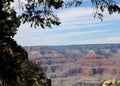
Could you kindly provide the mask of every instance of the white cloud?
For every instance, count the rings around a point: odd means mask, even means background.
[[[93,16],[93,9],[91,8],[85,8],[79,7],[81,8],[75,8],[63,10],[63,11],[58,13],[58,17],[60,18],[62,23],[60,28],[59,26],[58,28],[70,29],[71,27],[72,29],[75,28],[79,28],[77,29],[84,28],[93,27],[106,25],[110,25],[112,21],[113,24],[115,20],[116,21],[119,21],[120,19],[120,15],[118,14],[109,15],[109,14],[105,12],[104,14],[103,21],[99,20],[101,19],[95,18]]]
[[[107,30],[94,30],[90,31],[79,31],[81,32],[77,31],[73,32],[68,32],[64,33],[64,30],[62,34],[62,32],[56,33],[47,33],[47,32],[43,34],[44,33],[35,33],[37,34],[33,33],[35,34],[28,33],[30,34],[22,35],[21,33],[21,38],[19,37],[20,38],[18,42],[20,43],[18,44],[29,45],[40,45],[38,44],[43,45],[59,45],[66,44],[70,44],[74,43],[72,44],[79,43],[82,41],[82,39],[80,42],[76,42],[72,39],[70,38],[75,38],[79,37],[82,38],[89,35],[103,33],[103,32],[107,32]]]
[[[71,8],[63,10],[57,13],[59,18],[61,19],[62,24],[58,27],[53,27],[53,29],[48,29],[44,30],[40,28],[34,29],[35,28],[30,29],[30,26],[27,24],[21,26],[19,30],[17,36],[16,34],[15,39],[17,39],[18,43],[24,45],[60,45],[77,44],[86,44],[103,43],[120,43],[120,36],[112,36],[112,35],[109,37],[104,36],[104,38],[102,38],[102,36],[106,31],[106,34],[111,34],[113,33],[109,33],[108,27],[111,30],[117,30],[117,32],[120,32],[120,30],[118,30],[115,28],[120,26],[118,26],[113,25],[117,22],[118,23],[120,19],[120,15],[115,14],[111,16],[107,15],[107,13],[105,13],[105,16],[103,22],[102,22],[98,19],[94,19],[93,16],[93,9],[91,8],[84,8],[80,7],[82,8]],[[97,34],[101,35],[101,37],[98,39],[94,38],[98,35]],[[96,36],[88,40],[87,36]],[[70,39],[73,38],[77,39],[78,40]],[[111,32],[113,31],[109,31]],[[63,29],[60,29],[61,28]],[[80,37],[82,38],[79,38]]]
[[[51,34],[48,35],[50,36],[54,36],[52,38],[56,39],[60,39],[69,38],[70,40],[71,37],[75,37],[89,35],[103,32],[106,32],[106,30],[95,30],[91,31],[74,31],[76,32],[72,31],[73,32],[60,33],[59,34],[57,33],[55,37],[53,33],[53,35]]]
[[[76,42],[79,44],[98,44],[111,43],[120,43],[120,36],[115,36],[111,37],[107,37],[96,39],[82,40]]]
[[[76,40],[70,41],[72,40],[63,40],[65,41],[58,40],[54,41],[56,40],[52,41],[54,40],[42,41],[42,45],[69,45],[82,44],[105,44],[109,43],[107,44],[112,43],[120,43],[120,37],[118,36],[114,36],[116,37],[109,37],[96,39],[82,40],[74,41]],[[39,45],[39,42],[38,43]]]
[[[66,20],[71,20],[75,18],[77,18],[81,16],[86,16],[90,15],[88,16],[92,15],[93,10],[94,9],[90,8],[85,9],[87,8],[77,7],[79,8],[74,8],[64,9],[66,10],[60,9],[64,11],[60,12],[57,13],[57,14],[60,19],[65,21]]]

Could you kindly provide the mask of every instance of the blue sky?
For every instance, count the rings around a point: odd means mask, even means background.
[[[85,3],[84,5],[85,1],[82,6],[80,7],[72,7],[70,8],[57,10],[56,14],[58,15],[62,24],[59,26],[53,26],[52,29],[46,28],[47,29],[43,29],[40,27],[36,28],[32,28],[27,24],[21,25],[17,32],[16,36],[14,38],[18,43],[19,44],[23,46],[27,46],[44,45],[68,45],[85,44],[96,44],[113,43],[120,43],[120,14],[116,14],[110,15],[106,12],[104,12],[104,16],[103,21],[100,21],[100,19],[96,18],[93,17],[94,12],[93,8],[90,7],[92,6],[86,6]]]

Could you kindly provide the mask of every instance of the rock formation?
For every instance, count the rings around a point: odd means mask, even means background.
[[[103,81],[107,79],[116,78],[120,79],[120,44],[103,44],[99,45],[95,44],[97,45],[84,45],[66,46],[41,46],[25,47],[25,48],[28,52],[30,61],[31,60],[33,60],[41,65],[46,73],[48,77],[52,79],[52,82],[53,86],[91,86],[99,86]],[[59,82],[59,85],[58,84]]]
[[[84,56],[74,63],[70,69],[69,68],[69,73],[72,74],[77,74],[88,75],[92,76],[98,74],[102,75],[106,74],[110,74],[113,75],[111,74],[115,75],[120,74],[120,67],[119,69],[120,64],[116,64],[115,61],[112,60],[107,57],[102,56],[95,53],[95,51],[91,50],[90,51],[90,52]]]

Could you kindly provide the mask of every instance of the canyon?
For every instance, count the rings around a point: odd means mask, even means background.
[[[51,79],[52,81],[52,86],[101,86],[102,82],[108,79],[120,79],[120,44],[90,44],[86,45],[75,45],[57,46],[25,46],[25,48],[27,51],[29,56],[29,60],[31,60],[37,63],[42,67],[44,72],[46,73],[47,77]]]

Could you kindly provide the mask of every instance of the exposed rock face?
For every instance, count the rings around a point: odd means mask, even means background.
[[[102,56],[97,54],[93,51],[91,50],[88,54],[84,56],[74,63],[70,69],[68,70],[69,74],[67,75],[72,74],[76,74],[74,75],[79,74],[91,76],[98,74],[102,75],[105,74],[109,74],[113,75],[111,74],[115,75],[120,74],[120,67],[119,69],[120,64],[116,64],[115,61],[111,60],[107,57]]]
[[[88,83],[78,82],[80,83],[76,83],[75,86],[102,86],[102,84],[98,83]]]
[[[25,47],[29,54],[29,59],[32,60],[33,60],[42,66],[43,66],[44,71],[47,73],[59,73],[63,71],[63,69],[64,71],[66,67],[74,62],[74,60],[72,58],[66,57],[57,51],[57,50],[50,47],[44,46],[40,46],[42,47],[32,47],[28,48],[30,47]]]
[[[29,59],[30,58],[34,59],[32,58],[45,57],[45,58],[49,57],[47,58],[52,57],[67,57],[71,58],[75,60],[77,60],[83,56],[85,55],[91,50],[95,51],[97,54],[106,56],[110,57],[114,55],[116,52],[117,54],[118,49],[120,49],[120,44],[96,44],[92,45],[76,45],[60,46],[29,46],[24,48],[28,51],[29,55]]]
[[[120,63],[120,49],[118,49],[117,52],[118,53],[116,53],[111,57],[114,57],[110,59],[115,62],[119,67]]]
[[[52,82],[53,86],[93,86],[99,86],[102,82],[103,80],[113,78],[113,77],[116,78],[120,79],[120,44],[110,44],[106,45],[102,44],[103,45],[84,45],[66,46],[45,46],[37,47],[39,46],[33,47],[25,47],[29,54],[29,59],[35,61],[44,67],[44,70],[48,76],[48,77],[52,78]],[[84,79],[81,79],[82,75]],[[99,82],[97,83],[95,85],[95,82]],[[95,81],[91,82],[92,80],[93,80]],[[90,83],[88,83],[89,81],[90,81]],[[74,84],[73,82],[74,79]],[[60,85],[57,84],[59,83]],[[87,83],[84,83],[85,82]]]

